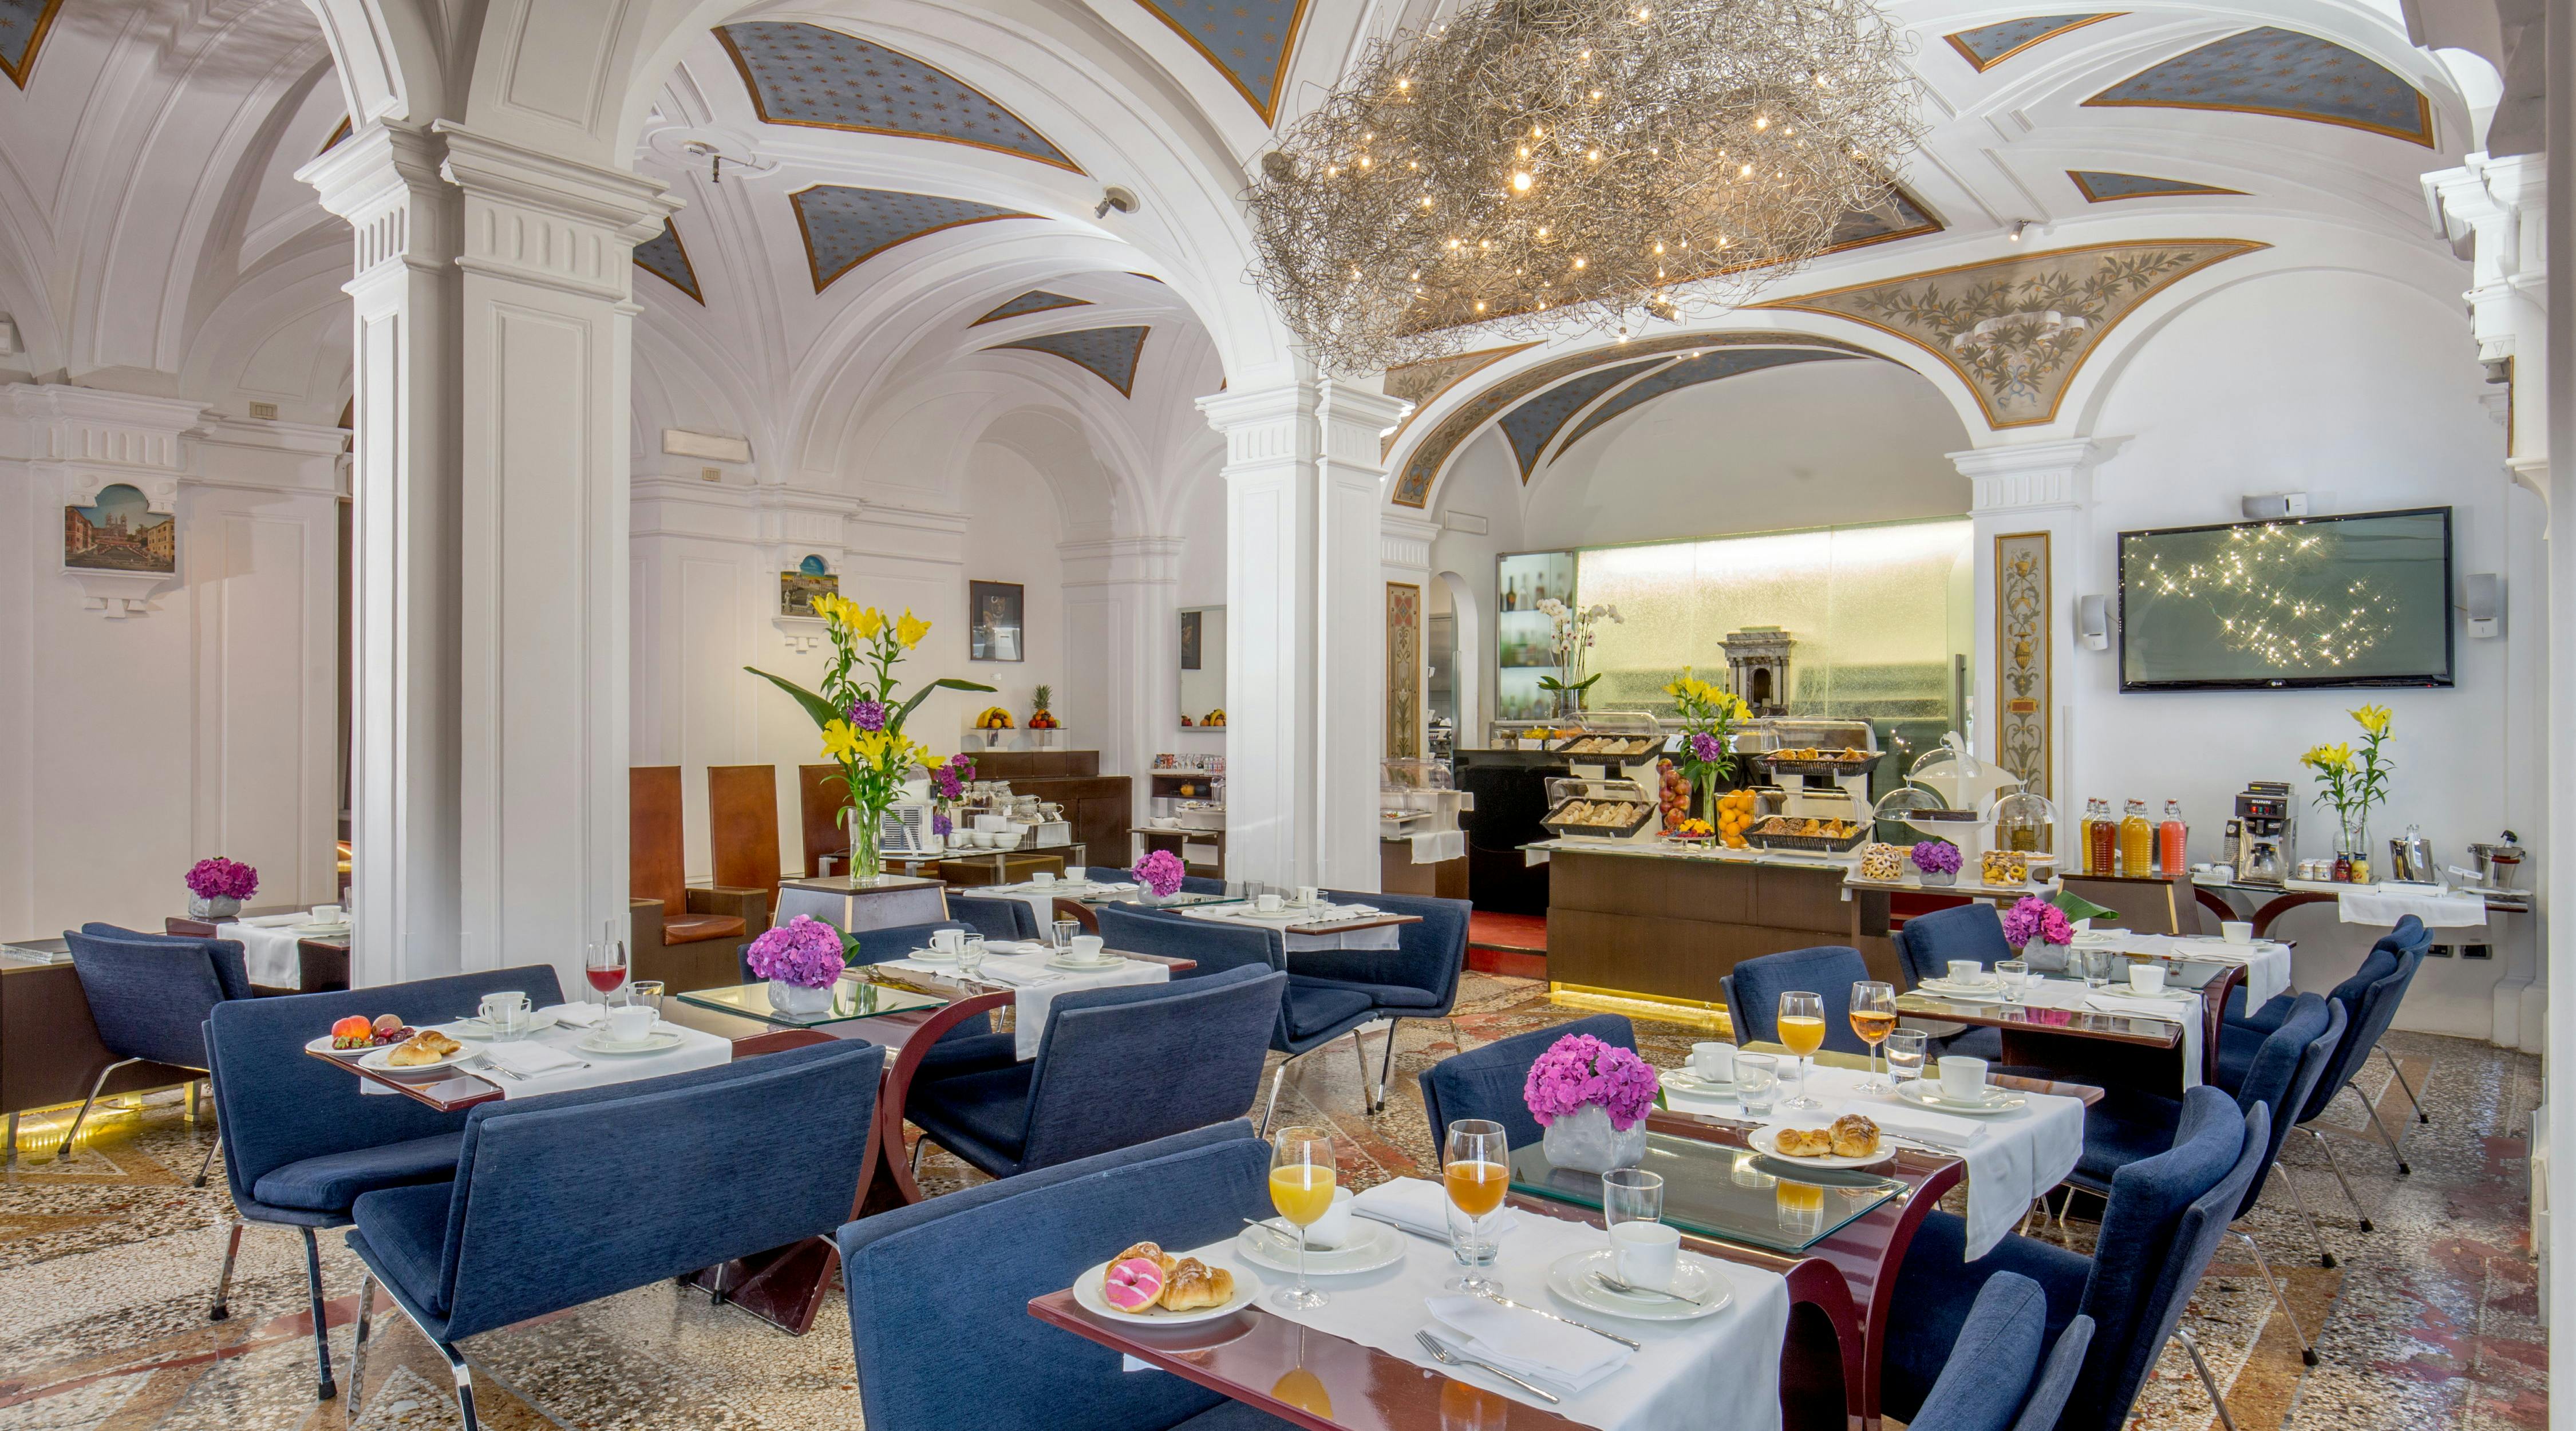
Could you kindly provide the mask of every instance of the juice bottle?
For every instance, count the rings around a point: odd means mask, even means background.
[[[2169,799],[2165,804],[2163,820],[2159,828],[2159,852],[2163,873],[2169,878],[2179,874],[2186,868],[2188,831],[2176,800]]]
[[[2092,838],[2095,821],[2096,804],[2088,799],[2079,823],[2077,844],[2073,856],[2075,872],[2081,875],[2092,874],[2091,855]]]
[[[2119,826],[2121,867],[2119,873],[2124,877],[2143,878],[2151,876],[2153,856],[2153,827],[2146,817],[2144,801],[2133,799],[2126,802],[2124,814]]]
[[[2107,797],[2093,801],[2094,816],[2088,838],[2088,869],[2091,874],[2106,877],[2116,873],[2115,847],[2117,831],[2110,814]]]

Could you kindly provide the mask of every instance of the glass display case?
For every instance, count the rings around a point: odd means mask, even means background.
[[[1577,733],[1559,736],[1547,749],[1566,758],[1580,775],[1585,767],[1596,767],[1605,773],[1652,765],[1660,758],[1668,737],[1655,716],[1641,711],[1599,711],[1584,713],[1575,723]]]
[[[1552,621],[1539,608],[1540,601],[1553,600],[1571,603],[1575,598],[1576,553],[1567,550],[1507,554],[1497,558],[1496,604],[1497,680],[1495,715],[1505,721],[1543,719],[1556,713],[1556,693],[1540,688],[1539,681],[1553,672]]]
[[[1381,761],[1380,806],[1382,839],[1394,839],[1455,832],[1461,830],[1460,815],[1473,807],[1473,795],[1455,789],[1451,768],[1445,760],[1388,758]]]
[[[1618,841],[1652,841],[1660,838],[1659,805],[1645,784],[1633,779],[1612,778],[1557,777],[1545,782],[1548,811],[1540,823],[1551,833],[1560,837]]]

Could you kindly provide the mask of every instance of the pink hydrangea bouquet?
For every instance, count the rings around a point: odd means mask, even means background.
[[[1185,871],[1182,861],[1169,850],[1157,850],[1148,854],[1129,872],[1157,898],[1168,898],[1181,887]]]
[[[1534,1062],[1525,1082],[1524,1100],[1536,1121],[1545,1128],[1587,1106],[1602,1107],[1614,1129],[1624,1133],[1644,1119],[1653,1105],[1659,1086],[1656,1072],[1634,1052],[1607,1044],[1593,1036],[1577,1034],[1561,1038]]]
[[[1943,875],[1954,875],[1960,870],[1962,863],[1961,853],[1955,845],[1943,840],[1927,840],[1912,845],[1910,858],[1915,867],[1926,874]]]
[[[753,941],[745,957],[750,970],[759,977],[801,989],[830,988],[847,966],[841,934],[831,926],[801,914],[784,923],[773,926]]]
[[[211,900],[222,899],[240,900],[250,898],[258,889],[258,875],[252,866],[223,857],[211,857],[198,861],[185,876],[186,886],[201,899]]]
[[[2006,942],[2016,948],[2025,947],[2035,939],[2053,946],[2063,946],[2071,943],[2074,932],[2072,923],[2065,911],[2039,897],[2024,897],[2002,916],[2002,925]]]

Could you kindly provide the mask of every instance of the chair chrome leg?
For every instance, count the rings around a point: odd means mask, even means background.
[[[1396,1041],[1396,1034],[1400,1020],[1391,1017],[1388,1021],[1385,1048],[1375,1092],[1375,1111],[1383,1112],[1386,1102],[1386,1086],[1389,1080]]]
[[[1266,1138],[1268,1129],[1272,1122],[1281,1085],[1288,1067],[1294,1058],[1283,1060],[1274,1074],[1258,1136]]]
[[[2195,1340],[2186,1328],[2177,1327],[2175,1335],[2182,1343],[2199,1377],[2212,1397],[2215,1410],[2226,1431],[2237,1431],[2224,1397],[2203,1358]]]
[[[2338,1265],[2336,1258],[2323,1236],[2321,1223],[2305,1202],[2303,1193],[2290,1173],[2276,1162],[2273,1170],[2289,1188],[2295,1205],[2310,1227],[2318,1248],[2320,1267],[2333,1268]]]
[[[307,1257],[308,1286],[319,1373],[317,1400],[331,1400],[338,1394],[330,1367],[327,1334],[326,1310],[321,1285],[318,1245],[314,1228],[302,1228]]]
[[[479,1423],[475,1411],[471,1367],[451,1344],[433,1341],[435,1345],[450,1367],[464,1431],[479,1431]]]
[[[2253,1253],[2259,1269],[2270,1287],[2278,1307],[2291,1326],[2302,1349],[2302,1361],[2311,1368],[2319,1364],[2317,1351],[2299,1323],[2287,1299],[2284,1287],[2274,1276],[2259,1246],[2250,1233],[2240,1229],[2231,1228],[2229,1234],[2242,1240]]]
[[[94,1105],[107,1078],[117,1069],[141,1061],[136,1059],[126,1059],[111,1064],[102,1070],[94,1081],[93,1087],[76,1116],[68,1132],[57,1149],[53,1160],[59,1162],[67,1159],[81,1126]]]
[[[2302,1125],[2302,1131],[2306,1131],[2326,1153],[2330,1168],[2356,1214],[2360,1230],[2366,1233],[2375,1230],[2371,1220],[2342,1169],[2329,1141],[2311,1126]]]
[[[357,1304],[350,1371],[351,1379],[345,1413],[346,1423],[353,1425],[359,1420],[360,1403],[364,1388],[364,1372],[369,1341],[371,1305],[375,1287],[374,1271],[370,1268],[364,1272]]]
[[[204,1188],[207,1184],[212,1160],[220,1144],[219,1138],[216,1142],[210,1143],[198,1173],[193,1180],[192,1187]]]
[[[2414,1110],[2419,1124],[2429,1125],[2429,1117],[2422,1108],[2420,1100],[2393,1054],[2383,1044],[2377,1047],[2386,1060]]]
[[[2399,1176],[2411,1175],[2411,1170],[2402,1152],[2397,1137],[2393,1135],[2379,1115],[2376,1106],[2365,1101],[2370,1123],[2390,1152]]]
[[[926,1134],[916,1138],[910,1153],[910,1171],[917,1181],[924,1148],[929,1141]]]
[[[236,1216],[230,1229],[213,1302],[208,1313],[209,1321],[223,1321],[229,1318],[228,1297],[229,1283],[235,1267],[238,1251],[246,1224]]]

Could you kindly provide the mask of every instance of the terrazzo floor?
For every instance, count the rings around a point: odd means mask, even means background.
[[[2465,1040],[2394,1033],[2387,1041],[2424,1097],[2432,1124],[2418,1127],[2382,1060],[2334,1108],[2322,1122],[2377,1229],[2361,1234],[2314,1140],[2293,1136],[2281,1168],[2318,1211],[2340,1266],[2327,1270],[2278,1179],[2248,1224],[2287,1281],[2298,1320],[2317,1336],[2322,1365],[2309,1369],[2240,1242],[2225,1247],[2187,1315],[2243,1429],[2540,1428],[2545,1419],[2545,1354],[2527,1238],[2527,1136],[2540,1085],[2538,1060]],[[245,1235],[229,1321],[204,1319],[229,1211],[219,1172],[203,1191],[187,1185],[214,1136],[168,1098],[107,1118],[70,1163],[17,1161],[0,1181],[0,1431],[191,1431],[238,1428],[344,1431],[345,1401],[313,1402],[311,1336],[297,1237],[257,1226]],[[664,1283],[468,1341],[482,1423],[496,1431],[678,1427],[786,1431],[860,1424],[845,1310],[833,1297],[808,1337],[792,1338]],[[1292,1074],[1280,1116],[1336,1124],[1348,1180],[1361,1186],[1423,1166],[1433,1151],[1412,1075],[1457,1049],[1581,1015],[1552,1005],[1533,981],[1469,973],[1454,1024],[1402,1026],[1386,1111],[1361,1113],[1359,1064],[1344,1046],[1321,1051]],[[358,1428],[457,1426],[445,1364],[396,1314],[379,1308]],[[2157,1368],[2131,1424],[2154,1431],[2215,1427],[2210,1401],[2176,1347]],[[359,1267],[333,1234],[321,1239],[335,1367],[345,1377]],[[1640,1039],[1653,1063],[1676,1063],[1696,1029],[1641,1022]],[[2372,1108],[2405,1137],[2412,1175],[2400,1179],[2367,1122]],[[934,1151],[923,1168],[933,1190],[953,1189],[977,1176]],[[21,1147],[51,1149],[44,1120],[29,1117]],[[2093,1229],[2078,1216],[2062,1235],[2083,1251]]]

